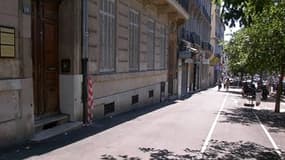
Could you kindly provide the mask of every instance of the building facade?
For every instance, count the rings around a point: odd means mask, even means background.
[[[86,96],[85,92],[87,88],[86,79],[92,80],[95,106],[94,117],[96,119],[127,111],[135,108],[162,101],[167,97],[168,89],[168,58],[174,54],[176,43],[170,43],[171,39],[177,32],[176,28],[186,20],[189,16],[175,0],[160,0],[156,1],[140,0],[14,0],[2,0],[0,7],[0,120],[0,147],[16,144],[31,137],[35,133],[65,124],[71,125],[77,125],[86,118]]]
[[[176,35],[176,29],[179,24],[183,23],[188,16],[181,6],[176,1],[170,0],[149,1],[143,0],[96,0],[90,1],[89,15],[88,19],[89,23],[89,61],[88,72],[94,83],[95,118],[101,118],[151,104],[160,102],[167,98],[168,94],[168,58],[172,56],[175,52],[175,44],[173,35]],[[109,34],[110,32],[117,34]]]
[[[179,74],[179,90],[180,96],[192,91],[208,88],[209,84],[209,59],[212,54],[212,47],[210,43],[211,23],[211,19],[210,15],[211,11],[211,0],[195,0],[191,1],[183,0],[179,0],[180,4],[186,9],[190,16],[189,20],[180,28],[179,36],[180,42],[179,40],[180,46],[178,54],[179,60],[178,64]]]
[[[211,64],[210,71],[211,75],[210,80],[211,78],[211,84],[214,85],[217,81],[221,77],[223,69],[223,56],[224,58],[223,51],[223,47],[221,43],[224,41],[224,35],[225,27],[222,21],[220,14],[221,14],[221,9],[219,5],[213,4],[212,6],[212,10],[211,14],[212,18],[212,24],[211,39],[211,43],[213,47],[214,54],[211,58]]]

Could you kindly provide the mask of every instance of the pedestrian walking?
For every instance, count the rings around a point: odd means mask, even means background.
[[[225,87],[227,92],[229,89],[230,81],[228,77],[225,82]]]
[[[218,90],[219,92],[222,86],[222,80],[220,78],[217,83],[218,85]]]

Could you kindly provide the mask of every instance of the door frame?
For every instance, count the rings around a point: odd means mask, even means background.
[[[41,2],[43,0],[32,0],[32,15],[31,13],[32,21],[32,51],[33,73],[33,80],[34,102],[34,114],[37,120],[38,119],[53,114],[57,114],[55,113],[49,113],[46,106],[45,101],[45,97],[44,97],[46,89],[44,86],[45,86],[44,81],[45,77],[44,68],[44,48],[45,46],[43,40],[44,42],[44,31],[43,33],[44,28],[43,24],[44,24],[41,19],[41,16],[43,16],[43,10]],[[57,61],[57,73],[58,79],[57,86],[57,112],[61,111],[60,110],[60,106],[59,99],[60,101],[59,92],[60,86],[59,79],[59,61]],[[57,18],[56,23],[57,27],[56,30],[57,37],[57,42],[58,44],[59,34],[59,14],[59,10],[57,12]],[[57,55],[57,60],[59,60],[59,44],[56,45]],[[57,0],[58,4],[57,9],[59,9],[59,4],[59,0]]]

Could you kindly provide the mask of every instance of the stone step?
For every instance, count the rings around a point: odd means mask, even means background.
[[[39,142],[50,138],[61,134],[71,130],[80,128],[82,126],[82,122],[68,122],[63,124],[62,124],[49,129],[44,130],[37,133],[33,136],[30,140],[34,142]]]
[[[35,132],[36,132],[46,129],[54,127],[54,126],[62,124],[68,121],[69,119],[68,115],[62,114],[58,114],[56,115],[50,116],[43,118],[40,119],[35,121]]]

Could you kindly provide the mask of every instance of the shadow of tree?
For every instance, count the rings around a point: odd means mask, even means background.
[[[142,160],[138,157],[131,157],[127,155],[120,155],[117,157],[121,160]],[[102,155],[101,159],[104,160],[119,160],[117,158],[111,155]]]
[[[278,132],[282,131],[285,132],[285,113],[275,113],[274,111],[268,110],[254,110],[254,111],[261,121],[264,124],[269,127],[270,127],[270,131],[274,132]]]
[[[171,101],[166,101],[159,104],[146,105],[145,107],[134,109],[127,112],[116,115],[111,117],[107,117],[96,121],[96,122],[89,126],[78,128],[80,129],[73,130],[46,140],[42,141],[38,143],[28,141],[24,143],[10,148],[0,149],[0,160],[20,159],[24,159],[33,156],[37,156],[65,146],[76,142],[104,131],[113,127],[124,123],[132,120],[139,117],[157,110],[168,107],[172,104],[177,103],[173,100],[169,100]],[[125,160],[130,160],[129,158]]]
[[[274,111],[268,110],[258,110],[251,108],[243,107],[245,108],[240,108],[230,109],[221,112],[221,115],[225,116],[226,120],[221,120],[218,122],[231,123],[239,123],[248,126],[252,124],[258,123],[258,121],[255,115],[256,114],[259,118],[262,123],[268,127],[270,127],[268,131],[275,132],[285,132],[285,113],[275,113]]]
[[[275,103],[276,101],[276,100],[275,96],[270,96],[265,100],[261,100],[267,102],[271,102]],[[281,101],[280,99],[281,102],[285,102],[284,97],[285,96],[281,97]]]
[[[165,159],[163,160],[174,159],[180,160],[185,159],[193,159],[197,158],[199,151],[195,150],[185,149],[185,154],[176,154],[173,152],[166,149],[161,149],[149,148],[145,148],[141,147],[143,148],[139,148],[139,150],[145,153],[149,153],[150,154],[150,158],[151,160],[155,160],[159,159],[160,160]]]
[[[285,156],[284,152],[280,151],[282,155],[280,155],[272,148],[268,148],[264,146],[251,142],[244,142],[240,141],[236,142],[230,142],[214,140],[211,140],[206,152],[201,154],[199,150],[192,150],[188,148],[184,149],[185,154],[178,154],[173,152],[166,149],[146,148],[142,147],[138,150],[149,154],[151,160],[210,160],[208,159],[216,160],[214,159],[221,160],[237,160],[244,159],[267,160],[281,160]],[[136,157],[121,156],[115,157],[111,155],[102,155],[101,159],[106,160],[140,160],[140,158]]]
[[[226,119],[225,120],[221,120],[218,122],[233,123],[239,123],[248,126],[253,123],[258,123],[258,121],[255,116],[252,110],[252,108],[237,108],[233,109],[227,109],[226,111],[222,111],[221,114],[222,115],[226,117]]]
[[[268,160],[281,160],[284,155],[285,155],[283,151],[281,151],[281,156],[272,148],[268,148],[264,146],[251,142],[245,142],[241,141],[235,142],[229,142],[223,141],[211,140],[210,144],[206,152],[204,153],[203,158],[209,159],[213,159],[234,160],[247,159]]]

